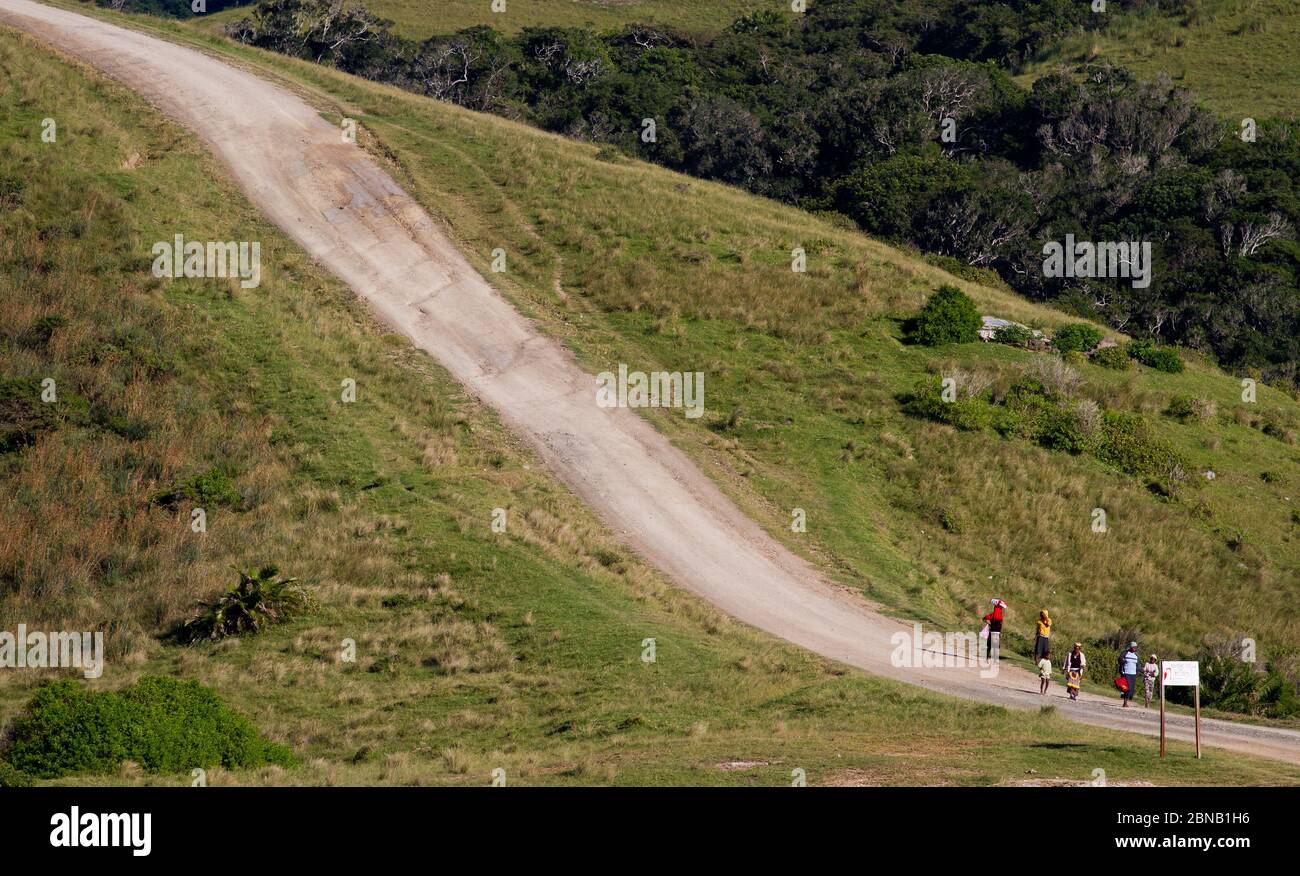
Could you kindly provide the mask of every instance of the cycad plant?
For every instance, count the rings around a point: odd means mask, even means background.
[[[229,636],[256,632],[267,626],[285,622],[310,610],[314,605],[314,597],[294,578],[280,578],[276,566],[267,566],[254,573],[237,569],[239,582],[212,600],[200,603],[196,614],[182,625],[178,634],[183,641],[216,640]]]

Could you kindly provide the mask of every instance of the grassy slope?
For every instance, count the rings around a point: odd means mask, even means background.
[[[1300,409],[1290,397],[1264,387],[1255,406],[1242,404],[1237,380],[1199,362],[1175,377],[1143,369],[1121,374],[1085,365],[1085,393],[1115,408],[1141,411],[1201,469],[1216,473],[1171,503],[1096,462],[908,419],[894,398],[928,373],[961,367],[1006,380],[1039,356],[983,344],[932,351],[900,345],[898,324],[946,275],[916,259],[793,209],[609,155],[496,118],[478,115],[283,59],[230,49],[327,90],[381,139],[397,173],[481,265],[497,245],[509,248],[513,266],[502,288],[574,348],[593,372],[626,361],[633,369],[704,370],[710,414],[700,423],[665,413],[654,418],[772,532],[836,570],[845,581],[906,613],[957,629],[974,623],[991,591],[1013,603],[1011,644],[1023,644],[1038,606],[1053,608],[1062,637],[1081,638],[1137,627],[1146,645],[1164,653],[1191,652],[1207,632],[1251,636],[1271,657],[1300,645],[1295,588],[1300,572],[1294,493],[1300,473],[1294,441]],[[965,284],[985,311],[1051,327],[1066,317],[995,289]],[[1159,414],[1178,393],[1214,400],[1219,414],[1205,425],[1175,423]],[[791,274],[788,251],[801,244],[812,254],[807,275]],[[809,533],[795,537],[787,528],[793,506],[808,510]],[[1106,508],[1110,532],[1092,533],[1091,513]],[[1280,423],[1282,439],[1253,427]]]
[[[714,33],[750,11],[761,9],[789,10],[788,0],[709,0],[702,2],[675,0],[507,0],[505,10],[499,13],[492,11],[492,0],[370,0],[366,0],[366,6],[395,23],[396,32],[408,38],[421,39],[478,25],[488,25],[510,34],[526,27],[551,26],[576,27],[589,26],[601,31],[614,30],[631,23],[671,25],[693,33]],[[246,10],[232,9],[207,17],[208,27],[246,15]]]
[[[126,91],[44,52],[10,31],[0,31],[1,175],[28,182],[4,220],[4,374],[58,374],[61,387],[119,402],[152,431],[132,441],[93,427],[66,425],[5,463],[11,503],[3,517],[21,549],[36,550],[49,524],[91,532],[76,554],[92,571],[55,569],[37,582],[5,567],[17,590],[0,601],[0,629],[19,622],[75,629],[110,621],[111,664],[100,684],[116,687],[147,671],[201,678],[304,758],[298,770],[209,775],[213,783],[388,782],[485,784],[498,766],[517,784],[596,782],[785,784],[797,766],[813,781],[1007,783],[1028,772],[1086,781],[1099,766],[1115,781],[1300,782],[1300,772],[1211,752],[1202,763],[1183,756],[1157,763],[1149,741],[934,696],[844,670],[729,623],[627,556],[434,366],[370,322],[348,293],[262,220],[192,140]],[[310,619],[240,642],[186,649],[161,645],[152,635],[193,599],[229,581],[228,564],[276,561],[317,588],[324,608]],[[193,237],[264,241],[264,282],[256,292],[205,281],[151,282],[147,246],[179,230]],[[251,509],[215,513],[205,538],[188,536],[185,511],[147,510],[142,497],[213,461],[230,462]],[[127,357],[92,365],[75,352],[109,332],[149,328],[177,353],[171,375],[145,373]],[[12,716],[39,679],[6,672],[0,679],[0,717]],[[45,347],[19,341],[40,312],[63,312],[70,321]],[[488,514],[496,505],[512,509],[509,536],[490,534]],[[355,375],[361,393],[355,408],[337,403],[338,380]],[[47,114],[61,120],[59,144],[41,144],[36,133]],[[68,781],[187,781],[187,777],[143,778],[128,768],[121,776]],[[358,642],[356,665],[335,659],[344,637]],[[658,639],[658,663],[641,663],[642,639]],[[733,770],[717,766],[735,760],[765,762]],[[111,581],[95,570],[123,566]]]
[[[1068,40],[1055,55],[1032,67],[1025,78],[1030,80],[1058,63],[1072,64],[1095,58],[1105,59],[1125,66],[1146,79],[1165,72],[1203,97],[1208,105],[1228,118],[1276,116],[1294,117],[1300,104],[1300,60],[1294,50],[1300,38],[1300,6],[1292,0],[1201,0],[1190,14],[1181,16],[1150,14],[1127,16],[1101,33]]]

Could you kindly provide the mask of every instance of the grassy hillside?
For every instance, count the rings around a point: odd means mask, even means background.
[[[435,4],[422,0],[366,0],[366,6],[394,23],[401,36],[420,39],[478,25],[488,25],[502,32],[513,33],[525,27],[550,26],[580,27],[589,26],[601,31],[613,30],[630,23],[655,23],[675,26],[687,31],[706,33],[720,30],[739,17],[754,9],[789,9],[787,0],[709,0],[705,2],[688,2],[684,0],[506,0],[503,12],[492,11],[492,0],[436,0]],[[210,22],[223,22],[241,16],[241,10],[228,10],[210,17]]]
[[[484,267],[493,247],[507,246],[513,261],[501,287],[569,343],[593,372],[624,362],[642,369],[706,371],[708,416],[692,423],[667,413],[653,417],[774,534],[830,566],[846,582],[903,612],[950,626],[972,625],[993,592],[1013,603],[1011,643],[1025,646],[1038,607],[1054,609],[1062,637],[1107,641],[1138,630],[1145,645],[1163,653],[1192,653],[1207,635],[1255,638],[1263,655],[1294,665],[1300,521],[1295,500],[1300,405],[1283,393],[1263,387],[1255,404],[1243,403],[1239,379],[1194,361],[1183,375],[1078,365],[1078,395],[1106,408],[1136,413],[1193,463],[1193,481],[1174,499],[1153,494],[1147,483],[1087,457],[1050,451],[988,432],[966,432],[904,415],[898,398],[932,375],[962,373],[1003,385],[1047,357],[1001,346],[978,344],[932,350],[902,344],[900,324],[947,275],[913,257],[799,211],[620,158],[617,154],[285,60],[247,54],[312,84],[374,132],[398,175]],[[1065,317],[994,288],[963,283],[983,311],[1051,328]],[[1203,401],[1204,422],[1165,415],[1177,396]],[[790,251],[800,245],[810,253],[807,274],[790,272]],[[790,513],[796,505],[808,511],[808,533],[790,533]],[[1107,511],[1108,532],[1092,532],[1093,509]]]
[[[805,769],[810,783],[1000,783],[1035,777],[1086,781],[1101,767],[1113,782],[1297,782],[1298,771],[1217,753],[1156,762],[1150,741],[1067,724],[1050,712],[1029,716],[942,698],[852,672],[739,627],[675,588],[630,556],[429,361],[374,324],[344,289],[260,218],[192,139],[124,90],[0,29],[0,171],[5,201],[0,296],[7,314],[0,363],[5,380],[55,375],[63,406],[3,459],[5,525],[0,623],[71,629],[108,627],[110,661],[99,688],[118,689],[146,672],[200,679],[300,757],[301,767],[209,773],[211,783],[487,783],[498,766],[512,784],[603,783],[788,784],[793,769]],[[231,583],[230,566],[268,562],[307,582],[322,604],[310,617],[247,639],[182,648],[157,638],[194,601]],[[154,281],[148,273],[150,244],[178,232],[197,239],[262,240],[265,278],[257,291],[218,281]],[[242,500],[213,506],[206,536],[188,532],[190,500],[168,509],[147,499],[214,468],[226,472]],[[14,716],[40,679],[36,673],[0,674],[0,720]],[[71,777],[66,782],[188,782],[188,776],[145,776],[128,764],[117,776]],[[508,534],[493,535],[488,523],[493,507],[509,509]],[[356,404],[339,402],[339,383],[349,375],[359,382]],[[39,141],[42,118],[60,121],[57,144]],[[346,638],[358,643],[355,664],[338,659]],[[657,639],[657,662],[640,659],[647,637]]]
[[[1025,79],[1032,79],[1056,65],[1102,58],[1127,67],[1146,79],[1164,72],[1202,97],[1210,107],[1228,118],[1276,116],[1294,117],[1300,104],[1300,61],[1294,49],[1300,37],[1300,6],[1290,0],[1195,0],[1188,13],[1175,15],[1152,12],[1125,15],[1100,33],[1070,39],[1050,58],[1032,67]]]

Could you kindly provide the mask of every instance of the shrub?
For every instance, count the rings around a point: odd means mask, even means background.
[[[1102,409],[1096,402],[1090,399],[1082,399],[1075,404],[1074,415],[1079,428],[1085,437],[1092,438],[1097,432],[1101,423]]]
[[[74,681],[64,680],[39,689],[28,703],[25,714],[16,719],[9,733],[10,741],[4,756],[14,767],[33,776],[51,778],[70,773],[109,772],[128,757],[127,729],[130,723],[123,703],[118,696],[95,693]]]
[[[1222,633],[1207,637],[1205,644],[1198,650],[1197,658],[1201,664],[1201,701],[1203,705],[1227,711],[1278,718],[1285,718],[1300,714],[1300,693],[1293,682],[1274,665],[1266,665],[1263,669],[1244,659],[1241,636]],[[1169,688],[1166,694],[1172,701],[1191,705],[1191,688]]]
[[[86,400],[60,387],[57,402],[42,401],[41,377],[22,378],[0,379],[0,453],[16,451],[33,443],[43,434],[59,427],[62,422],[80,423],[86,419]]]
[[[244,499],[241,493],[234,487],[229,470],[221,466],[215,466],[207,471],[194,476],[173,489],[163,491],[154,496],[153,503],[170,507],[183,500],[189,500],[204,507],[223,506],[240,510],[244,509]]]
[[[1168,373],[1180,373],[1185,369],[1185,364],[1176,350],[1170,347],[1160,346],[1147,339],[1141,339],[1133,342],[1129,345],[1128,352],[1130,356],[1145,365],[1154,369]]]
[[[1166,442],[1154,435],[1147,421],[1140,415],[1128,412],[1106,411],[1103,415],[1098,433],[1093,442],[1093,452],[1098,458],[1115,466],[1126,473],[1159,479],[1169,485],[1180,483],[1186,480],[1191,467],[1189,462]]]
[[[1217,409],[1215,403],[1211,400],[1183,395],[1179,395],[1172,398],[1164,413],[1169,416],[1182,422],[1195,421],[1202,424],[1206,424],[1212,420]]]
[[[1028,372],[1048,390],[1053,397],[1070,397],[1076,394],[1083,382],[1080,374],[1065,361],[1048,356],[1035,359]]]
[[[10,729],[6,758],[13,768],[34,777],[51,778],[72,774],[115,771],[124,760],[136,761],[149,772],[178,772],[215,766],[234,768],[273,763],[289,766],[294,760],[287,748],[261,739],[250,720],[225,706],[214,692],[194,681],[146,676],[120,693],[91,691],[74,680],[62,680],[39,689]]]
[[[129,758],[151,772],[174,772],[219,764],[227,769],[271,763],[291,766],[293,758],[286,748],[263,740],[249,719],[225,705],[214,691],[196,682],[163,677],[144,677],[120,694],[130,716],[148,729],[132,733]]]
[[[239,580],[235,585],[209,602],[201,603],[195,616],[182,624],[176,636],[182,641],[216,640],[232,635],[257,632],[266,626],[286,622],[314,608],[314,600],[305,588],[297,583],[295,578],[279,578],[276,566],[266,566],[255,574],[238,570]]]
[[[1088,445],[1088,437],[1084,431],[1080,422],[1073,412],[1057,407],[1044,417],[1039,427],[1036,439],[1040,445],[1048,449],[1078,454],[1084,451]]]
[[[1057,395],[1034,376],[1026,376],[1011,386],[1002,397],[1001,403],[993,420],[994,427],[1004,438],[1018,437],[1037,442],[1042,431],[1043,425],[1057,410]]]
[[[965,527],[961,517],[956,513],[950,509],[945,509],[940,512],[939,521],[941,526],[947,531],[954,534],[960,534],[964,532]]]
[[[36,347],[43,347],[49,343],[55,332],[67,325],[67,319],[59,314],[47,314],[37,319],[23,338],[23,342],[29,346]]]
[[[34,783],[34,778],[14,767],[6,761],[0,761],[0,788],[31,787]]]
[[[1073,323],[1061,327],[1053,337],[1053,342],[1057,349],[1063,353],[1074,352],[1086,353],[1094,349],[1100,342],[1103,336],[1101,331],[1094,326],[1086,323]]]
[[[1021,347],[1028,345],[1033,337],[1032,331],[1026,327],[1018,324],[1012,324],[998,327],[994,334],[994,340],[999,343]]]
[[[901,398],[903,411],[911,415],[946,423],[964,431],[978,431],[990,425],[992,416],[997,409],[988,402],[982,391],[977,395],[960,394],[953,402],[945,401],[942,395],[943,387],[939,380],[923,382],[913,392]],[[962,382],[958,378],[958,385],[963,386]]]
[[[1093,682],[1111,691],[1115,690],[1112,681],[1115,676],[1119,655],[1123,649],[1112,649],[1108,647],[1101,647],[1091,642],[1085,642],[1083,650],[1088,661],[1084,676],[1085,680]],[[1139,676],[1139,684],[1142,682]]]
[[[1293,430],[1270,420],[1265,422],[1259,427],[1264,434],[1282,441],[1288,444],[1295,444],[1295,434]]]
[[[930,346],[948,343],[967,343],[976,341],[982,322],[981,316],[972,300],[955,286],[944,284],[931,296],[915,321],[914,337],[917,342]]]
[[[1100,348],[1091,355],[1091,362],[1096,365],[1113,370],[1128,370],[1131,366],[1131,359],[1126,349],[1119,346]]]

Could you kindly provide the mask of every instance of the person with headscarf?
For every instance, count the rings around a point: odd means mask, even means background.
[[[1076,700],[1081,687],[1081,681],[1087,665],[1086,657],[1082,650],[1080,642],[1075,642],[1072,650],[1066,656],[1063,666],[1064,673],[1066,678],[1067,692],[1071,700]]]
[[[1033,654],[1036,661],[1042,659],[1050,650],[1050,641],[1052,622],[1048,610],[1041,609],[1038,620]]]

